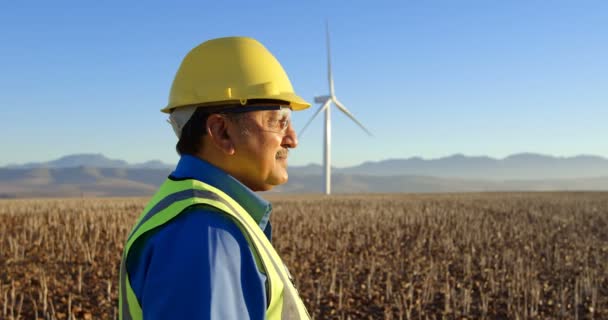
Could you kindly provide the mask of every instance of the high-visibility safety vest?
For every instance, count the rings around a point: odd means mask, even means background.
[[[120,270],[119,297],[119,319],[124,320],[143,320],[142,308],[130,284],[126,266],[126,260],[130,249],[137,239],[148,231],[167,223],[177,216],[186,209],[194,205],[207,205],[219,209],[230,217],[239,227],[247,239],[256,261],[259,270],[267,276],[267,297],[270,301],[267,305],[266,316],[267,320],[302,319],[311,319],[293,283],[289,272],[268,239],[259,226],[247,212],[237,202],[220,190],[200,181],[190,179],[178,181],[167,179],[146,207],[129,236],[124,249]]]

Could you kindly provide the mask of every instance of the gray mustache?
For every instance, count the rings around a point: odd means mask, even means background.
[[[284,149],[278,152],[277,153],[275,157],[276,158],[283,158],[288,156],[289,151],[288,149]]]

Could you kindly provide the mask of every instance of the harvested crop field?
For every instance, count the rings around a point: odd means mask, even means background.
[[[608,319],[608,193],[487,193],[483,194],[460,194],[321,196],[289,196],[268,195],[273,204],[273,242],[296,279],[296,284],[312,316],[318,319]],[[145,203],[145,199],[84,199],[0,200],[0,319],[112,319],[117,317],[117,299],[118,267],[124,239]]]

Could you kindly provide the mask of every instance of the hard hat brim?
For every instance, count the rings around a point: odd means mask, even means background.
[[[174,109],[184,107],[191,106],[208,107],[221,105],[226,104],[242,104],[246,105],[248,100],[258,100],[258,99],[267,101],[270,100],[275,100],[279,103],[283,103],[290,106],[293,111],[297,111],[304,110],[310,107],[310,103],[305,100],[297,95],[289,92],[285,92],[277,95],[272,96],[254,97],[250,97],[247,99],[238,99],[221,101],[205,103],[201,104],[181,105],[176,106],[168,105],[160,111],[166,113],[171,113]]]

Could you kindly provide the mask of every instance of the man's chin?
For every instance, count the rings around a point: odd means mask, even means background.
[[[277,174],[273,174],[269,176],[266,180],[261,183],[253,185],[248,185],[248,186],[251,190],[256,192],[261,191],[268,191],[272,189],[277,186],[284,184],[288,181],[288,175],[286,171],[281,172],[283,173]]]
[[[288,174],[285,170],[285,172],[279,175],[276,175],[270,179],[269,179],[267,184],[271,186],[271,188],[275,186],[278,186],[284,184],[288,181]]]

